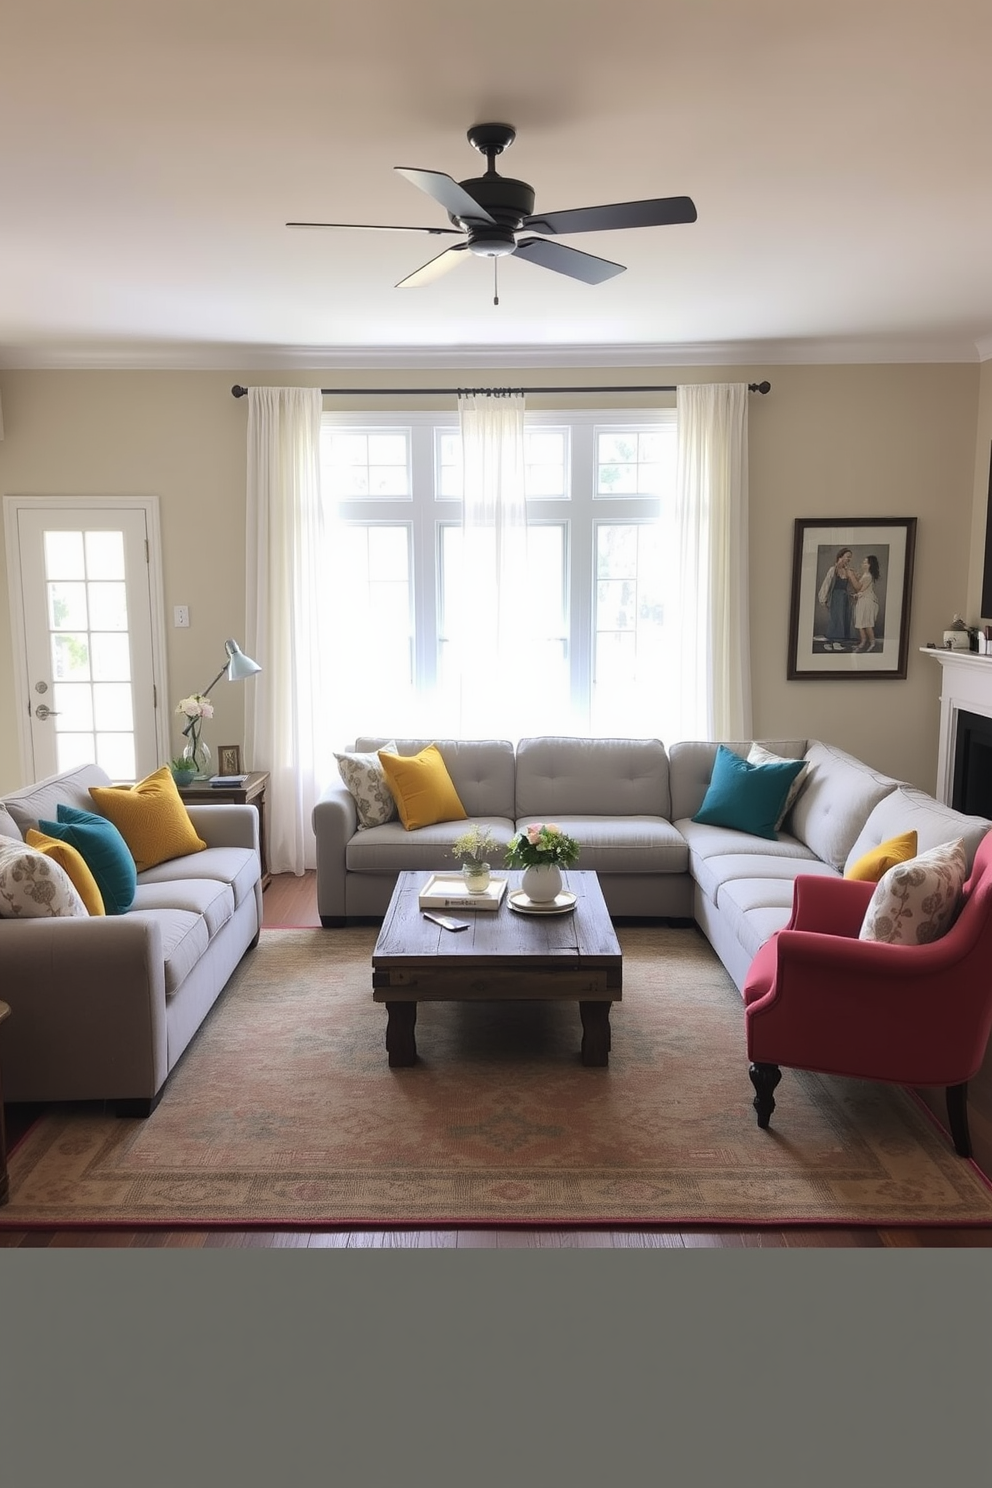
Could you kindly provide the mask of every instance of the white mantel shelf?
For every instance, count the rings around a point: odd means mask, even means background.
[[[921,647],[921,654],[935,658],[941,665],[941,709],[936,794],[946,805],[952,801],[955,747],[957,735],[957,715],[961,710],[992,718],[992,656],[984,656],[968,651],[957,651],[936,647]]]

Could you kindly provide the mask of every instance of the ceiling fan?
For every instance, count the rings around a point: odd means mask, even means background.
[[[461,238],[397,284],[398,289],[419,287],[433,282],[465,259],[466,253],[495,260],[511,255],[588,284],[597,284],[623,272],[626,266],[553,241],[558,235],[695,222],[697,215],[694,203],[686,195],[534,214],[534,189],[527,183],[497,174],[495,159],[514,142],[516,130],[501,122],[475,125],[466,134],[471,145],[487,158],[486,174],[460,182],[441,172],[397,166],[396,170],[446,210],[453,228],[341,223],[288,222],[286,227],[416,232]],[[520,233],[536,233],[544,236],[524,236]]]

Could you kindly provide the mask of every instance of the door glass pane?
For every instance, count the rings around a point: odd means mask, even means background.
[[[125,557],[123,533],[110,531],[89,531],[85,533],[86,575],[91,580],[125,580]]]
[[[49,578],[67,580],[84,578],[83,533],[71,531],[49,531],[44,534],[44,547],[46,571]]]
[[[63,680],[82,681],[88,680],[90,675],[90,657],[88,639],[85,632],[77,633],[62,632],[51,635],[53,680]]]
[[[127,631],[127,608],[126,587],[125,583],[92,582],[87,584],[87,588],[91,629],[97,630],[108,630]]]
[[[88,621],[86,584],[82,583],[55,582],[48,584],[48,596],[49,624],[51,629],[70,629],[87,628]]]
[[[52,669],[51,721],[54,726],[59,770],[94,759],[115,779],[133,779],[136,757],[123,530],[94,529],[81,532],[46,531],[44,540]]]

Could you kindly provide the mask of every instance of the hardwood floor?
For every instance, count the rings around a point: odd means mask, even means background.
[[[688,1228],[643,1227],[631,1230],[568,1228],[519,1228],[420,1230],[219,1230],[215,1229],[58,1231],[48,1230],[0,1231],[0,1247],[41,1248],[455,1248],[480,1249],[561,1248],[937,1248],[992,1247],[992,1228],[842,1228],[826,1227]],[[275,874],[263,897],[265,927],[318,926],[313,872],[300,878]],[[992,1174],[992,1052],[988,1053],[983,1069],[969,1088],[969,1116],[976,1160],[986,1174]],[[6,1108],[8,1139],[12,1145],[35,1117],[38,1109],[13,1106]],[[919,1092],[942,1125],[946,1125],[942,1091]]]

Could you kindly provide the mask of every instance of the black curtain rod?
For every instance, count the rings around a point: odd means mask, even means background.
[[[357,395],[361,396],[384,395],[449,395],[486,393],[495,391],[529,393],[592,393],[596,394],[613,393],[677,392],[677,385],[639,385],[615,386],[542,386],[526,388],[457,388],[453,387],[435,388],[414,387],[404,388],[320,388],[322,395]],[[768,380],[758,383],[748,383],[749,391],[767,394],[772,387]],[[234,384],[231,390],[234,397],[239,398],[247,395],[249,388]]]

